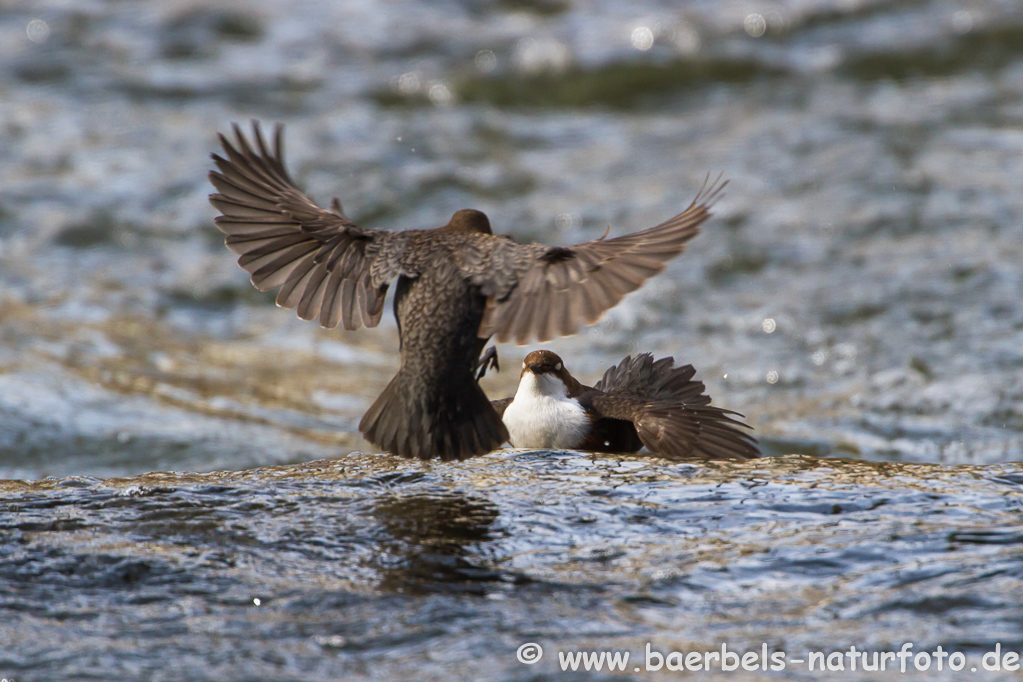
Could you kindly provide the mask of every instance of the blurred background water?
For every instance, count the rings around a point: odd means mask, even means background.
[[[631,645],[669,631],[676,647],[721,642],[879,645],[912,630],[968,648],[1022,640],[1010,589],[1019,579],[1018,485],[1023,416],[1023,8],[1017,0],[803,0],[358,2],[7,0],[0,7],[0,471],[4,479],[77,478],[8,484],[1,513],[0,606],[7,614],[0,674],[175,679],[185,672],[231,680],[271,673],[281,679],[495,675],[528,679],[555,669],[519,666],[513,648],[530,637]],[[213,227],[207,176],[218,133],[251,118],[287,123],[286,155],[294,177],[323,204],[337,194],[356,223],[391,229],[436,227],[461,207],[484,209],[498,232],[557,245],[650,227],[688,204],[708,171],[730,178],[728,194],[687,252],[589,331],[549,344],[581,379],[592,380],[627,353],[647,351],[695,364],[715,402],[746,414],[769,453],[851,458],[828,463],[795,456],[730,467],[506,451],[464,465],[430,465],[347,453],[368,449],[355,424],[396,369],[397,334],[389,312],[377,331],[322,331],[253,290]],[[501,346],[505,371],[484,381],[494,398],[511,394],[524,348]],[[114,482],[95,479],[154,471],[233,471],[272,465],[284,468],[204,477],[162,474]],[[299,463],[340,457],[317,468]]]

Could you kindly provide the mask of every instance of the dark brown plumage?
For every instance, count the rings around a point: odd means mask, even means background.
[[[559,356],[548,350],[530,352],[523,364],[523,375],[549,376],[557,381],[534,382],[546,398],[517,393],[515,397],[492,402],[496,411],[504,417],[511,434],[512,444],[518,447],[541,447],[553,442],[563,447],[600,452],[636,452],[645,445],[651,452],[671,459],[746,459],[760,456],[756,439],[741,429],[750,427],[732,417],[743,415],[713,406],[702,382],[693,380],[695,369],[690,365],[676,368],[672,357],[655,360],[647,353],[627,357],[607,371],[592,389],[582,384],[570,374]],[[506,418],[507,411],[521,396],[527,400],[531,416],[518,409],[513,423]],[[580,429],[574,425],[571,401],[575,402],[588,419]],[[552,407],[551,399],[568,403],[566,410]]]
[[[394,232],[359,227],[345,216],[337,198],[327,211],[298,189],[283,165],[282,126],[276,127],[271,150],[255,122],[251,143],[235,125],[235,143],[220,137],[226,156],[212,155],[218,169],[209,175],[218,192],[209,197],[220,213],[215,222],[256,287],[263,291],[279,287],[276,303],[328,328],[342,324],[347,330],[378,325],[390,281],[398,280],[394,307],[402,343],[399,372],[363,418],[359,428],[368,440],[387,451],[409,457],[457,459],[488,452],[507,440],[506,429],[475,381],[474,370],[487,337],[524,343],[535,337],[541,341],[576,332],[580,324],[590,324],[684,250],[684,244],[696,234],[725,183],[707,185],[684,212],[653,228],[614,239],[602,239],[567,248],[518,243],[492,234],[487,216],[476,210],[457,211],[447,225],[438,229]]]

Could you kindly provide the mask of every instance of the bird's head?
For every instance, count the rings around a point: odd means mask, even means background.
[[[463,209],[455,212],[444,229],[460,232],[479,233],[488,235],[492,234],[490,223],[488,218],[483,212],[473,209]]]
[[[556,375],[563,374],[567,375],[562,359],[556,354],[548,350],[538,350],[530,353],[525,357],[522,367],[522,374],[530,373],[538,375],[545,374],[551,374]]]
[[[572,396],[581,392],[581,385],[566,369],[562,360],[558,355],[548,350],[538,350],[530,353],[524,358],[520,380],[520,390],[528,390],[544,395]]]

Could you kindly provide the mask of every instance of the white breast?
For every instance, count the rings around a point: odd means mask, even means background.
[[[507,407],[502,419],[509,433],[511,443],[514,447],[527,448],[559,448],[570,449],[580,446],[590,429],[590,420],[577,399],[567,397],[564,384],[559,378],[553,375],[525,373],[522,378],[512,403]]]

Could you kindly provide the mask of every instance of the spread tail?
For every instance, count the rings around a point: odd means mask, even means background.
[[[400,370],[370,408],[360,422],[359,429],[366,439],[387,452],[410,458],[428,459],[439,456],[442,460],[464,459],[493,451],[509,440],[509,436],[503,422],[478,384],[471,378],[453,385],[447,384],[425,391],[421,383],[411,380],[406,372]]]
[[[652,401],[672,400],[682,402],[688,405],[705,405],[710,403],[710,397],[703,395],[705,387],[702,382],[693,380],[696,371],[692,364],[674,368],[674,360],[671,356],[654,361],[652,354],[643,353],[635,356],[626,356],[618,365],[610,367],[593,387],[604,392],[624,392],[645,400]]]
[[[670,458],[747,459],[761,456],[755,438],[743,430],[751,428],[738,419],[743,415],[711,405],[711,400],[702,381],[694,380],[696,371],[691,364],[675,368],[673,358],[668,357],[655,360],[650,353],[625,357],[619,364],[608,369],[595,388],[608,394],[597,399],[607,415],[632,420],[640,441],[652,452]]]

